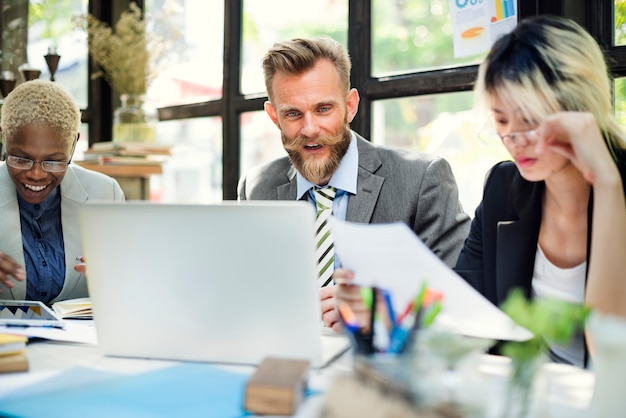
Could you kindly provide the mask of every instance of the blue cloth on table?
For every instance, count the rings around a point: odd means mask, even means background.
[[[44,384],[51,389],[43,393],[38,393],[14,396],[3,398],[0,402],[0,416],[25,418],[46,416],[51,417],[61,416],[65,418],[81,417],[113,417],[118,418],[131,417],[135,418],[152,417],[194,416],[227,418],[242,417],[251,415],[243,409],[245,385],[251,375],[225,370],[215,366],[203,363],[186,363],[135,375],[121,375],[79,386],[67,387],[54,385],[58,375],[37,384]],[[88,368],[83,373],[90,373]]]

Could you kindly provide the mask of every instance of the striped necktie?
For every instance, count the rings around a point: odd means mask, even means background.
[[[332,276],[334,269],[334,244],[328,220],[332,212],[333,200],[335,197],[336,189],[332,187],[319,188],[315,186],[314,191],[316,202],[317,214],[315,223],[316,239],[316,258],[318,261],[317,269],[318,275],[318,283],[321,288],[327,285],[332,281]]]

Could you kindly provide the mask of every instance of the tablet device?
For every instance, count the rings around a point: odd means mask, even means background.
[[[59,328],[64,328],[64,324],[63,320],[44,304],[40,301],[8,300],[0,300],[0,325],[7,326],[45,326]]]

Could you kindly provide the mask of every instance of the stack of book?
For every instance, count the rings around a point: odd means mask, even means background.
[[[92,161],[101,164],[124,165],[160,165],[172,155],[172,146],[155,144],[135,143],[124,143],[107,141],[94,143],[90,148],[85,151],[84,158],[86,162]]]
[[[25,351],[27,341],[27,337],[20,335],[6,334],[0,333],[0,373],[6,373],[27,371],[29,366]]]
[[[78,299],[73,299],[57,302],[52,305],[53,310],[63,319],[92,319],[92,306],[90,298],[76,298]]]

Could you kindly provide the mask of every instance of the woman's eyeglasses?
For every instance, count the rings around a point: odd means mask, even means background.
[[[487,144],[490,145],[500,142],[510,145],[524,146],[535,143],[537,140],[536,128],[516,131],[501,135],[495,131],[487,129],[484,129],[478,133],[478,137]]]
[[[42,170],[48,172],[62,172],[66,170],[69,162],[65,161],[35,161],[31,159],[24,158],[11,155],[5,154],[5,158],[7,165],[13,168],[17,169],[26,170],[30,170],[36,162],[42,165],[41,166]]]

